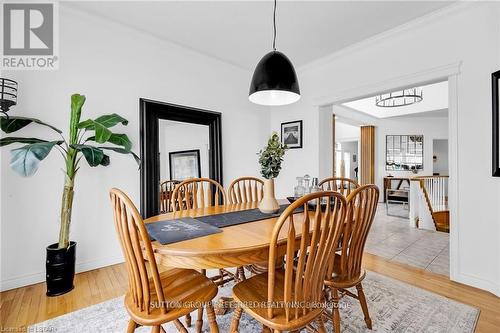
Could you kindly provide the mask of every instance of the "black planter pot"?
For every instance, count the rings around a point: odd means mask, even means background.
[[[76,242],[70,242],[70,246],[66,249],[58,249],[58,243],[50,245],[46,248],[47,255],[46,256],[46,283],[47,289],[46,296],[58,296],[66,293],[70,291],[74,288],[73,282],[75,273],[75,264]]]

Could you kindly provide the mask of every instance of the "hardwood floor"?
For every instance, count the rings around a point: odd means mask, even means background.
[[[45,296],[45,284],[41,283],[0,293],[0,331],[24,331],[27,326],[113,298],[124,294],[127,288],[127,280],[125,268],[120,264],[78,274],[75,278],[75,289],[66,295],[50,298]],[[365,253],[363,266],[367,269],[449,298],[477,307],[481,310],[476,332],[500,332],[500,298],[481,290],[450,281],[446,276],[439,275],[425,270],[390,261],[377,256]]]

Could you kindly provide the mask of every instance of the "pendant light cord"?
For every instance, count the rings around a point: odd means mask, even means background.
[[[276,14],[277,0],[274,0],[274,4],[273,19],[273,33],[274,31],[273,38],[273,50],[276,51],[276,36],[277,32],[276,27]]]

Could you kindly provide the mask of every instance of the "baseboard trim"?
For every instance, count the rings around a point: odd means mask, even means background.
[[[40,283],[45,281],[45,271],[30,274],[22,275],[15,277],[3,280],[0,283],[0,291],[5,291],[35,284]],[[123,256],[112,257],[104,258],[82,262],[77,262],[75,267],[76,273],[84,272],[100,268],[117,264],[124,262]]]
[[[487,280],[474,276],[469,275],[467,274],[461,273],[454,277],[450,276],[450,280],[463,284],[487,291],[493,294],[498,297],[500,297],[500,285],[496,284],[492,281]]]

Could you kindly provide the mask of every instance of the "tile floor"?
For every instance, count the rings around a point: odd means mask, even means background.
[[[385,258],[391,260],[418,267],[443,275],[449,276],[449,234],[445,233],[413,228],[409,226],[408,218],[387,215],[385,204],[379,204],[374,222],[367,240],[365,251]],[[389,213],[403,216],[408,214],[408,210],[404,210],[398,205],[391,204]]]

